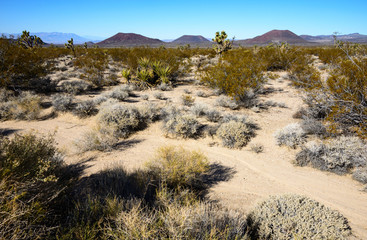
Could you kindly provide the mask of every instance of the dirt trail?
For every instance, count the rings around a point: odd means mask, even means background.
[[[306,167],[295,167],[292,162],[298,150],[295,150],[277,146],[273,135],[275,131],[289,124],[298,121],[291,117],[297,109],[303,104],[299,93],[289,85],[288,80],[269,80],[269,84],[276,89],[282,88],[284,90],[271,93],[263,99],[286,103],[287,108],[274,107],[258,113],[248,110],[242,110],[261,128],[256,132],[257,136],[251,140],[248,146],[240,150],[234,150],[211,144],[214,140],[208,137],[196,140],[191,139],[187,140],[172,139],[164,137],[160,128],[161,123],[155,123],[145,130],[135,134],[121,145],[119,150],[106,153],[92,152],[86,153],[81,156],[74,154],[75,146],[74,141],[80,138],[82,134],[90,128],[93,124],[72,119],[68,115],[54,119],[41,122],[27,122],[11,121],[0,123],[0,128],[17,129],[22,131],[34,128],[41,132],[53,131],[57,125],[59,130],[56,134],[56,139],[62,147],[68,151],[67,162],[74,162],[82,159],[91,159],[88,163],[87,175],[93,173],[117,163],[121,163],[129,169],[141,168],[146,160],[150,160],[158,147],[169,144],[202,151],[211,161],[232,168],[235,172],[230,180],[219,183],[211,188],[209,195],[210,198],[229,208],[239,209],[247,213],[260,201],[264,200],[270,195],[289,193],[305,195],[341,212],[349,221],[355,235],[361,239],[367,239],[367,193],[361,191],[362,185],[355,181],[349,176],[342,176]],[[188,89],[194,91],[198,90],[199,86],[180,86],[173,91],[163,93],[174,102],[178,101],[183,89]],[[264,152],[257,154],[251,151],[249,146],[253,143],[261,143],[264,147]],[[214,100],[210,98],[201,98],[196,100],[210,103]]]

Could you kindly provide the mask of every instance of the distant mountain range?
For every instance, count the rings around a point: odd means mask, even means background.
[[[30,35],[35,35],[39,37],[43,40],[43,42],[50,44],[61,44],[68,43],[66,42],[72,38],[73,38],[74,44],[83,44],[86,42],[91,42],[96,43],[104,39],[100,37],[83,37],[73,33],[50,32],[31,32]],[[15,34],[3,34],[8,37],[12,35],[16,38],[21,35],[21,33],[17,33]]]
[[[83,37],[73,33],[67,33],[53,32],[49,33],[45,32],[40,32],[36,33],[31,33],[31,35],[38,35],[45,43],[62,44],[67,43],[67,41],[73,38],[75,44],[83,44],[86,42],[90,44],[95,43],[102,47],[140,46],[144,45],[155,46],[159,46],[164,45],[169,47],[173,47],[179,45],[184,45],[188,44],[199,47],[210,47],[212,43],[209,39],[199,35],[184,35],[174,40],[162,40],[151,38],[135,33],[118,33],[111,37],[104,40],[100,37],[86,36]],[[270,43],[285,42],[297,45],[308,45],[333,44],[334,40],[333,35],[320,35],[316,36],[308,35],[301,35],[299,36],[288,30],[272,30],[262,35],[249,39],[233,41],[235,45],[243,45],[247,46],[256,45],[266,45]],[[359,43],[367,43],[367,35],[363,35],[358,33],[352,33],[354,34],[337,35],[337,39],[344,41]],[[13,34],[14,37],[20,36],[20,34]],[[9,36],[9,33],[4,35]]]
[[[200,35],[184,35],[179,38],[172,41],[172,43],[181,44],[190,44],[206,42],[210,42],[209,40]]]

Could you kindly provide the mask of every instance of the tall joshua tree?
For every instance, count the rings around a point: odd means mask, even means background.
[[[216,32],[215,38],[214,38],[211,40],[217,44],[213,46],[213,47],[217,54],[218,54],[221,56],[223,52],[225,52],[231,49],[233,49],[232,48],[234,37],[232,41],[231,41],[227,39],[227,35],[225,31],[220,32],[222,33]]]

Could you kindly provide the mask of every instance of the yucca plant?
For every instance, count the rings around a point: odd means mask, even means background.
[[[143,57],[138,60],[138,65],[142,68],[146,68],[144,69],[150,68],[151,64],[151,63],[150,59],[146,58],[147,57]]]
[[[122,75],[127,81],[129,83],[131,79],[131,70],[129,69],[123,69],[122,71]]]
[[[160,67],[156,67],[154,70],[158,76],[160,81],[161,82],[167,84],[170,82],[170,77],[172,70],[172,68],[168,66],[158,66]]]

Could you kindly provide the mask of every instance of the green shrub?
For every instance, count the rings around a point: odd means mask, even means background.
[[[249,214],[248,218],[251,225],[248,227],[256,229],[253,235],[260,239],[347,239],[351,234],[351,229],[346,218],[337,211],[329,209],[320,203],[303,196],[293,195],[283,195],[281,196],[273,196],[261,203]]]

